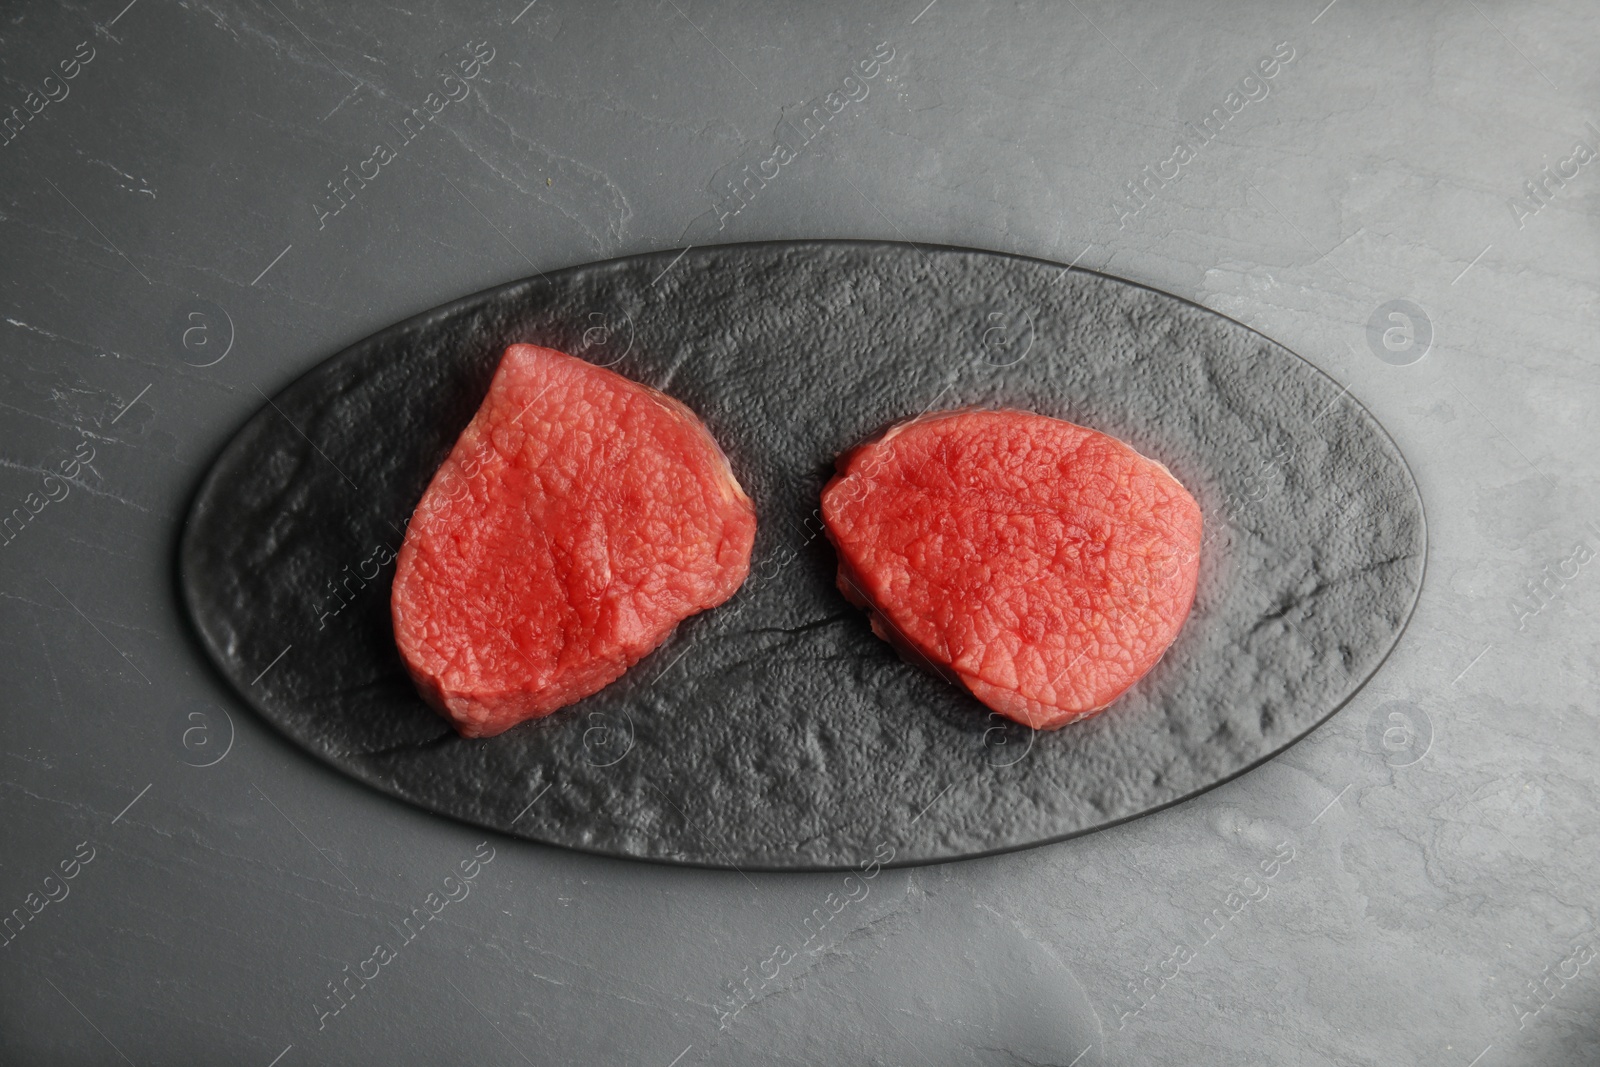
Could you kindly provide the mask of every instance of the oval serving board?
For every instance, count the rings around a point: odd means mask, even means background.
[[[1283,750],[1336,712],[1379,667],[1409,621],[1425,568],[1425,526],[1419,491],[1392,440],[1335,382],[1283,347],[1208,309],[1122,280],[1010,255],[889,243],[819,241],[738,245],[649,254],[563,270],[479,293],[393,326],[320,363],[273,398],[224,449],[198,491],[180,546],[181,587],[205,648],[242,696],[295,743],[353,777],[429,810],[525,838],[614,856],[746,869],[822,869],[949,860],[1054,841],[1128,820],[1212,788]],[[686,621],[664,645],[607,689],[550,717],[487,740],[462,740],[416,696],[393,644],[387,597],[404,525],[433,473],[479,404],[504,346],[523,340],[562,349],[672,393],[704,417],[757,506],[760,522],[749,581],[730,603]],[[1155,669],[1100,717],[1044,735],[1007,723],[968,695],[902,662],[834,588],[835,558],[817,519],[818,495],[839,452],[905,417],[966,404],[1023,407],[1108,432],[1167,465],[1202,503],[1206,525],[1196,606],[1178,639]]]

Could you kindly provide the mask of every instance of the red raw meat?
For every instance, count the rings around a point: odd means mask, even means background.
[[[484,402],[427,488],[411,520],[398,560],[391,605],[397,645],[422,695],[466,737],[489,737],[597,692],[664,641],[682,619],[728,600],[747,576],[755,526],[754,508],[703,423],[681,403],[648,387],[552,349],[513,344],[502,358]]]
[[[1034,728],[1052,728],[1089,717],[1108,705],[1153,667],[1172,642],[1190,609],[1196,588],[1202,520],[1198,504],[1166,468],[1105,434],[1055,419],[1017,410],[960,410],[911,420],[842,456],[823,496],[823,518],[839,557],[838,586],[851,601],[872,611],[874,630],[909,660],[964,686],[995,711]]]

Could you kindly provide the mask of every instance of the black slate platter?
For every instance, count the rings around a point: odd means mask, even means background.
[[[917,864],[1025,847],[1102,828],[1208,790],[1281,751],[1333,714],[1378,668],[1407,623],[1422,582],[1426,532],[1419,492],[1391,438],[1339,385],[1285,348],[1205,308],[1121,280],[1016,256],[890,243],[798,242],[696,248],[575,267],[479,293],[389,328],[324,361],[273,398],[225,448],[199,489],[180,545],[180,585],[205,647],[240,694],[290,739],[353,777],[433,811],[530,839],[616,856],[746,869],[846,868],[874,859]],[[750,580],[730,603],[685,622],[668,642],[609,688],[548,718],[488,740],[461,740],[416,696],[395,651],[387,608],[393,554],[425,485],[478,405],[503,347],[518,340],[557,347],[668,391],[699,412],[728,453],[761,518]],[[1107,431],[1167,465],[1201,502],[1206,522],[1199,593],[1189,622],[1160,664],[1101,717],[1048,735],[1008,724],[966,694],[901,662],[833,588],[835,558],[816,518],[819,492],[839,451],[907,416],[966,405],[1019,406]]]

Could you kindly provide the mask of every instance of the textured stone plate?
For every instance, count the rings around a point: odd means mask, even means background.
[[[181,587],[206,649],[243,696],[292,740],[350,775],[429,810],[532,839],[617,856],[746,869],[842,868],[889,855],[895,864],[946,860],[1053,841],[1130,819],[1213,787],[1281,751],[1333,714],[1380,665],[1407,623],[1422,581],[1426,534],[1419,492],[1392,440],[1337,384],[1281,346],[1200,306],[1116,279],[1014,256],[887,243],[805,242],[698,248],[577,267],[477,294],[387,329],[316,366],[256,414],[222,453],[199,490],[180,546]],[[387,596],[404,524],[432,474],[479,403],[501,350],[515,340],[558,347],[668,391],[704,416],[759,510],[752,578],[729,604],[693,619],[619,681],[584,702],[490,740],[461,740],[416,696],[393,647]],[[834,558],[815,514],[835,454],[900,418],[959,405],[1015,405],[1117,435],[1167,465],[1201,501],[1207,523],[1197,604],[1174,646],[1152,672],[1099,718],[1046,735],[1005,723],[968,695],[901,662],[833,588]]]

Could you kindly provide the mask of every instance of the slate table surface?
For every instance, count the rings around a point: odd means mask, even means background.
[[[1596,499],[1597,89],[1593,15],[1581,3],[1309,4],[804,4],[767,12],[709,2],[318,5],[291,0],[9,4],[0,19],[0,271],[0,515],[14,516],[0,552],[0,917],[0,1064],[696,1063],[1587,1064],[1600,1060],[1600,971],[1594,913],[1600,504]],[[1323,729],[1269,764],[1195,801],[1079,840],[988,859],[878,872],[872,880],[694,870],[599,859],[471,830],[364,789],[294,749],[244,707],[200,654],[175,595],[175,539],[189,498],[217,450],[268,395],[327,355],[406,315],[533,271],[690,244],[810,237],[880,238],[979,247],[1083,264],[1198,301],[1287,345],[1336,378],[1387,427],[1410,462],[1428,507],[1430,565],[1414,621],[1380,675]]]

